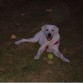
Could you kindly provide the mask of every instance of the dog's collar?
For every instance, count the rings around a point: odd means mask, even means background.
[[[55,45],[59,43],[60,42],[58,41],[53,44]]]

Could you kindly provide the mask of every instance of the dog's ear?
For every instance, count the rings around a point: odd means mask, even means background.
[[[59,34],[59,28],[58,27],[54,25],[55,31],[55,36],[58,32]]]
[[[56,26],[55,25],[55,29],[57,33],[59,32],[59,28]]]
[[[44,25],[41,27],[41,30],[43,33],[47,25]]]

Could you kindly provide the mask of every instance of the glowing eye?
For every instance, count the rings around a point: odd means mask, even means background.
[[[45,30],[48,31],[48,29]]]
[[[55,31],[53,29],[50,31]]]

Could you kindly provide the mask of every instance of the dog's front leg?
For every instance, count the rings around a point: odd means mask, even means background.
[[[46,45],[42,45],[39,49],[36,56],[35,55],[34,59],[39,59],[41,54],[42,54],[46,47]]]
[[[54,55],[58,57],[65,62],[70,62],[68,59],[63,56],[63,54],[62,54],[58,51],[54,51],[54,53],[53,51]]]
[[[42,48],[41,50],[38,50],[38,52],[36,56],[35,55],[34,59],[36,59],[36,60],[40,58],[40,56],[43,52]]]

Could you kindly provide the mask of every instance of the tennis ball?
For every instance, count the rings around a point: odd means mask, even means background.
[[[48,59],[53,59],[53,54],[48,54]]]

